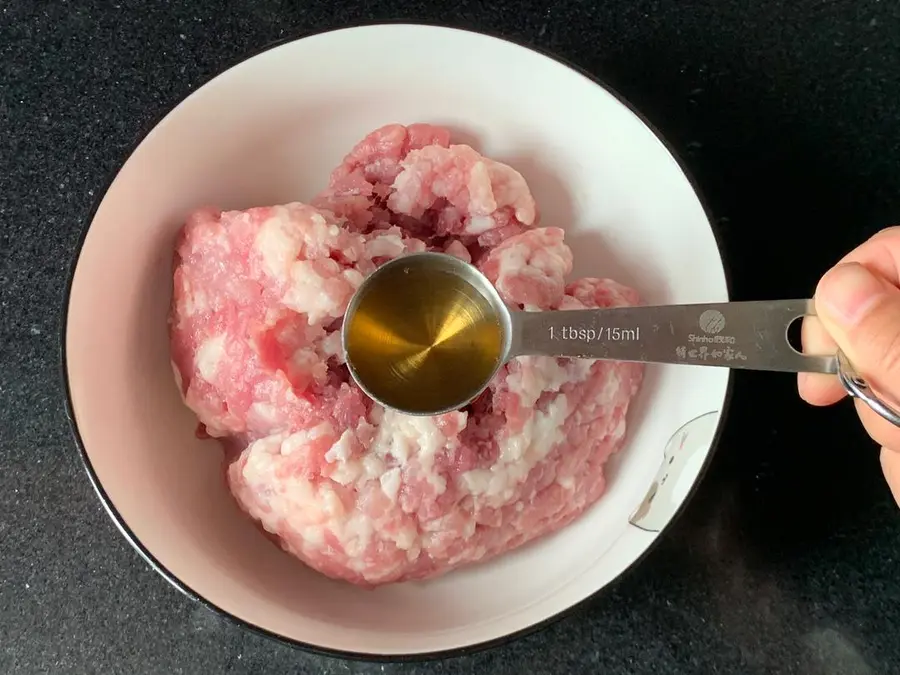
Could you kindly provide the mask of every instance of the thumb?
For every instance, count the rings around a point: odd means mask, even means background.
[[[896,398],[893,390],[900,392],[900,290],[875,272],[858,263],[846,263],[838,265],[825,274],[817,287],[815,301],[817,314],[824,327],[860,374],[875,388]]]

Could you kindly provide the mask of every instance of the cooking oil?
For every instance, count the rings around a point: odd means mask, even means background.
[[[452,408],[455,403],[467,401],[484,387],[499,365],[503,349],[503,328],[489,300],[469,282],[457,273],[430,264],[395,264],[379,271],[377,281],[362,290],[353,312],[349,313],[344,325],[344,347],[357,379],[372,396],[387,405],[416,414],[427,414]]]

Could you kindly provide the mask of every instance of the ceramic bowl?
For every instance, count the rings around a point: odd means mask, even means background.
[[[720,251],[706,211],[678,160],[646,122],[608,88],[557,60],[508,41],[454,29],[413,25],[375,25],[334,31],[276,45],[222,73],[187,97],[146,135],[115,176],[99,202],[79,246],[66,299],[64,330],[64,370],[71,421],[91,482],[121,533],[150,565],[177,588],[245,626],[296,645],[346,656],[395,659],[443,655],[484,647],[543,626],[604,589],[644,556],[686,501],[702,473],[723,422],[730,381],[728,369],[652,365],[629,415],[628,443],[608,466],[609,488],[601,500],[570,527],[502,557],[425,583],[402,583],[368,591],[326,579],[285,554],[242,515],[224,485],[219,445],[195,438],[195,417],[182,403],[170,369],[166,319],[170,301],[173,240],[188,211],[206,205],[236,209],[312,198],[355,141],[382,124],[424,122],[449,126],[455,138],[517,168],[529,182],[542,213],[542,224],[563,226],[575,254],[575,276],[610,276],[639,290],[648,304],[728,301],[728,289]]]

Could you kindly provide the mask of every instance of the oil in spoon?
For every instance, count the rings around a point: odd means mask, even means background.
[[[504,332],[497,309],[487,295],[453,269],[440,267],[447,257],[424,254],[389,262],[374,273],[380,277],[355,297],[343,330],[344,350],[357,382],[365,383],[369,396],[391,407],[415,414],[434,414],[447,401],[467,401],[481,391],[501,364],[504,352]]]

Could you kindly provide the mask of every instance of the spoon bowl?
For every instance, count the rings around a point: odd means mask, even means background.
[[[448,254],[426,252],[402,256],[386,263],[364,280],[352,299],[345,314],[342,331],[342,343],[348,368],[355,381],[368,396],[385,406],[412,415],[433,416],[459,409],[474,400],[486,387],[507,358],[510,348],[510,312],[489,280],[474,266]]]

